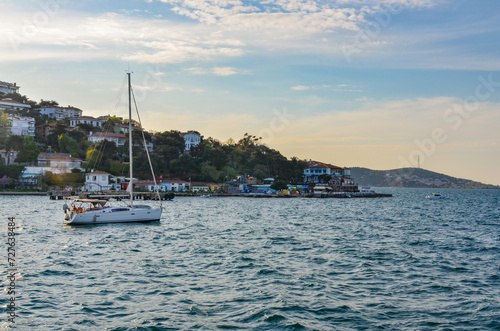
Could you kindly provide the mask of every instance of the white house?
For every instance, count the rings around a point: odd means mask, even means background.
[[[129,130],[129,125],[125,124],[116,123],[114,127],[114,132],[117,133],[121,133],[128,134]],[[135,126],[132,126],[132,130],[140,130],[140,128]]]
[[[110,174],[105,172],[99,171],[93,171],[93,172],[85,174],[85,183],[82,189],[84,191],[98,191],[109,190],[114,187],[112,183],[110,183]]]
[[[10,98],[7,98],[0,100],[0,108],[6,110],[10,110],[14,111],[21,110],[27,110],[31,109],[31,106],[27,104],[20,102],[14,101]]]
[[[183,191],[188,191],[190,183],[185,181],[179,180],[164,180],[159,183],[160,188],[158,189],[161,191],[178,191],[176,192]]]
[[[94,143],[101,142],[99,141],[107,140],[113,142],[118,146],[123,146],[126,142],[126,138],[124,134],[116,133],[112,133],[96,132],[89,135],[87,136],[88,140]]]
[[[69,122],[71,127],[75,127],[79,124],[87,124],[91,125],[95,127],[102,127],[102,120],[98,119],[88,116],[82,116],[78,117],[75,117],[69,118]]]
[[[0,92],[5,94],[18,93],[20,87],[15,83],[11,83],[0,81]]]
[[[82,159],[72,157],[70,154],[62,153],[40,153],[38,157],[37,166],[26,166],[24,170],[21,175],[21,181],[26,184],[36,185],[38,182],[38,178],[42,175],[44,175],[48,170],[54,174],[59,174],[70,173],[72,169],[76,168],[82,170],[81,167]]]
[[[81,117],[82,115],[82,110],[79,109],[74,107],[68,106],[69,107],[51,106],[45,106],[37,109],[39,110],[41,115],[47,115],[49,118],[53,118],[57,120],[60,120],[68,118]]]
[[[192,149],[190,148],[197,146],[201,141],[201,136],[197,133],[193,131],[188,131],[190,132],[181,133],[181,136],[184,138],[185,142],[185,151],[188,152]]]
[[[309,165],[304,170],[303,177],[304,175],[304,182],[318,183],[320,181],[319,177],[323,175],[328,175],[332,177],[343,177],[350,178],[350,169],[346,168],[342,168],[337,166],[320,162],[314,161],[309,161]]]
[[[15,116],[9,115],[9,119],[11,123],[11,131],[12,135],[27,136],[35,136],[35,119],[30,117],[19,116]]]

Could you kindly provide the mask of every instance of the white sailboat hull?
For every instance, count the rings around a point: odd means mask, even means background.
[[[79,213],[72,211],[66,211],[65,223],[69,225],[92,224],[117,223],[140,222],[145,222],[158,221],[161,219],[162,209],[157,207],[156,209],[150,208],[124,207],[109,207],[99,210],[89,210]]]

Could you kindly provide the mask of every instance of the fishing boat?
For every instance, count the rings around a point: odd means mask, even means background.
[[[132,138],[132,97],[131,74],[129,71],[128,76],[129,135],[130,182],[127,187],[129,194],[129,204],[124,206],[111,206],[107,200],[97,199],[73,199],[68,206],[66,202],[63,207],[65,215],[64,219],[64,223],[69,225],[90,224],[115,223],[143,222],[160,221],[162,212],[161,198],[159,197],[156,180],[152,167],[149,152],[144,141],[145,148],[151,169],[155,186],[155,190],[160,205],[157,209],[147,205],[134,205],[133,192],[133,161]]]

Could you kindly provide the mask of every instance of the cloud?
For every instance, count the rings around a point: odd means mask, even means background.
[[[237,74],[238,72],[235,68],[231,67],[214,67],[212,70],[213,74],[219,76],[228,76]]]
[[[185,70],[194,75],[208,75],[223,76],[227,76],[239,74],[244,73],[244,72],[233,67],[215,67],[208,69],[197,67],[186,68]]]
[[[30,25],[18,17],[29,17],[35,14],[19,12],[4,19],[3,26],[0,30],[0,45],[5,51],[0,55],[0,59],[6,62],[12,62],[51,59],[64,59],[68,61],[94,59],[118,59],[143,63],[179,63],[189,61],[210,61],[242,56],[244,43],[237,39],[220,34],[214,29],[207,29],[199,26],[175,24],[169,21],[155,18],[135,18],[122,14],[111,13],[99,14],[61,13],[41,23],[34,22]]]
[[[293,86],[290,88],[291,90],[300,91],[308,90],[312,87],[307,86],[300,85],[296,86]]]

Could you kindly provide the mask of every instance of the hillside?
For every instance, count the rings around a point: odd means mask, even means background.
[[[485,184],[465,179],[457,178],[423,169],[417,168],[407,168],[388,170],[373,170],[365,168],[355,167],[350,169],[352,176],[360,186],[391,187],[403,187],[426,188],[500,188],[499,186]]]

